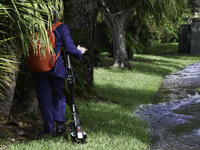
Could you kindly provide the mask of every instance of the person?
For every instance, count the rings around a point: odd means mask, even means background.
[[[53,68],[49,71],[43,74],[31,73],[32,75],[35,87],[37,99],[38,99],[39,106],[43,120],[44,126],[43,134],[50,134],[54,135],[55,134],[54,127],[54,122],[56,122],[56,132],[58,133],[62,133],[66,132],[66,129],[64,123],[66,122],[65,117],[66,103],[65,96],[63,93],[63,88],[64,80],[66,77],[66,72],[63,61],[61,57],[61,52]],[[67,25],[63,24],[61,24],[53,31],[55,36],[55,51],[57,55],[59,51],[63,46],[65,51],[73,56],[78,59],[81,59],[83,54],[88,50],[84,47],[79,46],[77,47],[75,46],[73,41],[70,35],[70,33]],[[52,23],[56,22],[57,20],[58,19],[54,19]],[[54,18],[56,18],[56,15],[54,15]]]

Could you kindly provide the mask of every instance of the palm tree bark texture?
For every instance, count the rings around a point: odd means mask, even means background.
[[[16,86],[16,82],[18,74],[18,71],[20,63],[15,63],[15,68],[11,68],[7,71],[3,72],[1,72],[1,76],[5,77],[4,78],[1,82],[0,84],[1,84],[4,86],[0,89],[4,96],[0,97],[0,114],[3,115],[9,116],[10,114],[10,110],[13,103],[13,99],[15,91]],[[13,52],[11,53],[14,59],[14,60],[19,62],[20,58]]]
[[[84,55],[82,59],[81,63],[85,65],[85,69],[84,80],[92,87],[94,87],[93,68],[94,67],[93,60],[93,42],[94,18],[95,8],[94,1],[92,0],[74,0],[67,4],[70,4],[70,10],[65,8],[65,12],[69,14],[70,18],[70,21],[67,19],[66,25],[67,24],[70,30],[72,38],[74,41],[76,45],[80,45],[86,47],[88,50]]]

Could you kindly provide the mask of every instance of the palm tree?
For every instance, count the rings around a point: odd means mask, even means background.
[[[47,1],[41,0],[1,0],[0,5],[0,31],[1,35],[0,40],[0,73],[1,71],[0,78],[0,113],[4,115],[9,115],[12,104],[15,89],[16,85],[16,80],[21,59],[22,54],[28,54],[28,46],[31,38],[37,30],[38,36],[38,40],[42,41],[47,44],[49,44],[47,39],[48,39],[46,34],[43,34],[45,29],[45,22],[50,26],[51,22],[51,17],[54,9],[60,5],[58,4],[62,4],[62,1],[58,0]],[[49,19],[45,20],[41,17],[45,15]]]

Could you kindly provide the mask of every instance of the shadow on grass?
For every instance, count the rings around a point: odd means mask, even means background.
[[[132,115],[134,108],[140,104],[152,103],[152,100],[156,91],[148,90],[141,90],[133,88],[125,87],[118,87],[111,83],[106,83],[108,84],[100,85],[96,84],[95,86],[99,95],[104,97],[104,98],[114,102],[116,104],[109,104],[101,102],[95,103],[90,103],[88,109],[85,107],[81,109],[81,111],[84,129],[89,133],[96,134],[100,138],[105,136],[99,135],[100,134],[106,135],[110,138],[116,138],[122,139],[126,139],[130,141],[137,140],[144,143],[148,144],[149,140],[149,133],[146,124]],[[119,69],[115,71],[120,71]]]
[[[134,65],[134,70],[135,70],[141,73],[148,75],[148,74],[153,75],[165,76],[166,75],[172,72],[172,70],[177,70],[181,67],[176,65],[178,64],[156,64],[152,63],[150,64],[134,64],[133,67]]]
[[[142,59],[138,58],[140,60],[144,60],[143,62],[139,61],[139,62],[134,61],[130,62],[132,67],[132,70],[120,69],[105,69],[108,71],[114,73],[120,73],[119,77],[120,76],[126,75],[129,73],[133,74],[131,75],[133,76],[128,76],[131,79],[127,79],[127,76],[123,76],[125,77],[125,79],[121,78],[120,77],[120,82],[128,82],[134,79],[135,78],[134,74],[136,74],[140,73],[144,74],[145,79],[143,79],[142,78],[142,74],[140,79],[138,79],[137,84],[144,84],[146,79],[147,84],[145,85],[141,85],[141,87],[144,86],[149,86],[150,82],[148,82],[148,75],[152,75],[155,76],[155,80],[157,76],[162,77],[169,74],[173,71],[180,69],[184,65],[178,62],[174,63],[173,60],[166,60],[166,58],[161,59],[162,57],[158,59],[154,58],[151,57],[151,59],[142,57]],[[111,83],[107,83],[103,85],[95,85],[97,92],[105,98],[119,104],[122,104],[128,106],[136,104],[141,104],[153,103],[152,101],[154,98],[154,96],[157,91],[153,91],[152,89],[145,90],[145,89],[140,90],[136,89],[133,84],[133,87],[127,89],[122,86],[123,87],[119,87],[113,86],[115,85]],[[151,78],[153,77],[149,76],[150,80],[152,80]],[[123,100],[123,103],[119,102]],[[154,81],[157,82],[159,81]]]
[[[153,99],[156,91],[154,91],[151,89],[147,90],[143,89],[141,90],[134,88],[135,87],[131,88],[117,87],[112,84],[107,84],[103,86],[99,85],[95,85],[96,88],[99,95],[103,95],[104,98],[109,100],[119,105],[126,107],[131,107],[133,108],[139,104],[144,104],[153,103]]]
[[[104,68],[108,70],[110,69],[111,72],[123,72],[125,73],[130,72],[132,73],[137,72],[135,73],[139,72],[141,73],[155,75],[164,76],[168,74],[174,70],[176,70],[180,68],[180,66],[182,67],[184,66],[180,63],[173,63],[171,60],[167,61],[165,57],[165,60],[149,59],[143,59],[137,58],[130,62],[132,68],[131,70],[121,69],[116,69]]]
[[[199,60],[199,58],[200,54],[193,55],[191,54],[178,54],[174,55],[168,54],[170,55],[156,55],[158,56],[162,56],[164,58],[180,59],[184,60],[185,58],[185,60],[189,59],[194,60]]]
[[[152,59],[146,58],[137,58],[131,62],[130,63],[133,69],[134,70],[147,74],[159,75],[164,76],[169,74],[173,71],[178,70],[184,67],[185,65],[183,64],[189,64],[185,62],[187,61],[193,63],[200,61],[198,55],[190,55],[192,56],[184,55],[166,55],[164,56],[159,56],[159,59],[154,58],[156,59],[150,58]],[[142,62],[139,60],[144,60],[147,62]],[[174,61],[174,59],[177,59],[177,61]],[[138,60],[140,61],[137,61]]]
[[[126,138],[128,143],[129,142],[134,140],[132,139],[144,142],[147,144],[149,140],[148,137],[149,133],[147,129],[145,128],[148,126],[136,118],[127,113],[127,111],[125,114],[124,108],[118,105],[112,104],[113,105],[102,103],[95,104],[95,103],[89,106],[89,108],[85,110],[85,109],[82,111],[87,111],[87,116],[85,113],[83,120],[84,120],[83,124],[87,132],[90,133],[90,132],[98,136],[99,139],[104,138],[106,137],[101,135],[105,135],[111,139],[114,138],[112,142],[121,140],[125,142]],[[105,143],[108,141],[105,141],[107,139],[102,139]],[[122,144],[123,146],[123,143],[119,144],[121,145]]]
[[[155,44],[148,48],[147,49],[145,53],[146,54],[155,54],[153,55],[158,54],[169,54],[169,53],[173,54],[177,54],[178,52],[178,43],[155,43]]]
[[[111,138],[116,135],[123,137],[133,137],[138,140],[143,142],[147,142],[147,134],[149,134],[146,129],[146,127],[144,123],[134,117],[130,115],[132,109],[134,112],[134,108],[140,104],[144,104],[153,103],[154,98],[157,88],[153,89],[147,88],[144,89],[140,88],[129,87],[119,87],[109,82],[109,83],[101,85],[95,84],[98,93],[106,99],[107,99],[116,103],[112,105],[103,103],[94,103],[88,110],[83,109],[83,111],[86,111],[83,119],[87,127],[85,128],[89,131],[93,133],[107,133]],[[124,82],[128,82],[132,78],[134,78],[134,74],[138,73],[142,73],[145,75],[164,76],[168,74],[173,71],[183,67],[182,63],[177,61],[173,63],[173,60],[167,60],[164,56],[158,58],[160,59],[151,57],[150,59],[142,57],[135,60],[131,62],[132,70],[118,69],[113,69],[107,68],[106,71],[114,73],[119,73],[121,77],[121,75],[125,74],[132,73],[133,75],[129,80],[125,79]],[[141,78],[141,83],[144,87],[147,86],[152,87],[143,83]],[[129,115],[127,112],[130,110]],[[140,84],[140,81],[137,82]],[[123,113],[124,110],[126,113]]]

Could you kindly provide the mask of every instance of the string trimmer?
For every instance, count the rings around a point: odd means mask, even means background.
[[[77,117],[77,111],[75,102],[74,97],[74,88],[75,78],[73,72],[72,65],[71,67],[70,59],[69,55],[64,52],[64,61],[66,70],[67,80],[69,84],[70,91],[71,97],[71,109],[72,113],[73,121],[70,126],[69,132],[72,139],[72,141],[76,142],[80,143],[78,142],[84,143],[86,140],[87,136],[85,132],[83,130],[78,118]]]

